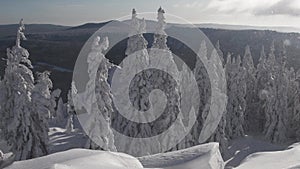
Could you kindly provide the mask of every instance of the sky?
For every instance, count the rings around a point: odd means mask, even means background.
[[[0,25],[18,23],[20,18],[24,18],[26,23],[45,23],[74,26],[89,22],[99,22],[116,19],[131,13],[131,9],[135,7],[138,12],[153,12],[157,11],[158,7],[162,6],[168,14],[172,14],[181,17],[194,24],[205,23],[213,23],[239,25],[266,26],[288,26],[300,28],[300,0],[106,0],[108,1],[100,0],[0,0]]]

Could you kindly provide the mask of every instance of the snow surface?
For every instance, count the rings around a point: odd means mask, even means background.
[[[256,153],[252,154],[245,159],[241,164],[240,166],[236,167],[236,169],[266,169],[270,168],[275,169],[299,169],[300,167],[300,143],[298,143],[291,146],[286,150],[282,151],[264,152]]]
[[[143,168],[143,164],[146,167],[160,169],[219,169],[224,168],[224,163],[220,154],[218,150],[218,143],[210,143],[208,144],[202,145],[178,151],[166,153],[163,153],[155,155],[137,158],[127,155],[123,153],[109,152],[96,150],[78,149],[74,149],[34,159],[23,161],[16,162],[7,168],[5,169],[120,169],[127,168],[134,169]]]
[[[222,169],[224,168],[224,164],[223,160],[219,151],[219,144],[217,143],[210,143],[202,145],[201,145],[181,150],[177,151],[152,155],[138,158],[145,167],[147,167],[151,168],[156,167],[166,169]]]
[[[143,168],[140,162],[135,158],[125,154],[121,153],[107,152],[94,150],[78,149],[69,150],[64,152],[57,153],[50,155],[30,160],[16,162],[6,169],[116,169],[127,168],[134,169]]]
[[[285,150],[287,146],[278,145],[272,144],[266,141],[260,140],[258,138],[254,138],[251,136],[244,136],[246,137],[236,139],[232,141],[231,142],[226,153],[226,155],[224,155],[224,160],[226,164],[226,168],[231,168],[239,166],[243,160],[247,158],[250,155],[256,153],[266,152],[273,151],[281,151]]]

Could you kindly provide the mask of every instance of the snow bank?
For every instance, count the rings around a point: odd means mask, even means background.
[[[224,169],[224,163],[219,151],[219,147],[218,143],[210,143],[208,144],[202,145],[178,151],[142,157],[138,159],[126,154],[120,153],[100,151],[96,150],[76,149],[66,151],[30,160],[16,162],[7,168],[5,169],[122,169],[126,168],[135,169],[143,168],[142,164],[146,167],[154,169],[154,168],[159,169]]]
[[[266,152],[260,153],[256,153],[252,154],[245,159],[236,169],[264,169],[268,168],[277,169],[284,169],[282,168],[289,169],[299,169],[300,167],[300,143],[293,145],[286,150],[282,151]]]
[[[145,167],[151,168],[176,169],[223,169],[224,167],[224,162],[219,151],[219,144],[217,143],[209,143],[207,144],[201,145],[182,150],[166,153],[164,153],[148,156],[138,158],[144,166]]]
[[[42,157],[30,160],[16,162],[12,165],[6,169],[120,169],[127,168],[134,169],[143,168],[140,162],[135,158],[131,156],[122,153],[118,153],[101,151],[94,150],[76,149],[71,150]]]

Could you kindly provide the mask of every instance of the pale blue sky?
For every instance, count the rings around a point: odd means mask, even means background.
[[[300,27],[300,0],[106,0],[20,0],[0,0],[0,24],[6,24],[17,23],[22,16],[26,23],[47,23],[65,25],[77,25],[88,22],[99,22],[119,18],[125,15],[129,15],[132,8],[136,8],[138,12],[155,12],[160,5],[165,9],[167,13],[179,16],[193,23],[214,23],[229,24],[244,25],[267,26],[289,26]]]

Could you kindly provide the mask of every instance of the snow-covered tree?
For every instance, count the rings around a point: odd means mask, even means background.
[[[63,125],[68,114],[67,111],[67,104],[64,103],[61,97],[60,97],[57,104],[56,115],[55,120],[56,124],[61,125],[62,123]]]
[[[243,59],[242,65],[246,70],[246,76],[245,74],[246,84],[247,86],[245,100],[246,98],[246,106],[245,117],[246,123],[244,124],[245,128],[245,130],[251,132],[256,131],[255,127],[256,126],[252,124],[258,124],[257,114],[256,109],[257,96],[256,91],[256,79],[255,74],[256,76],[256,70],[254,66],[253,60],[249,46],[246,46],[245,53]]]
[[[208,61],[208,68],[211,73],[209,77],[211,82],[211,89],[213,89],[211,98],[209,98],[214,100],[214,102],[216,103],[212,103],[208,106],[217,106],[219,107],[216,111],[219,111],[218,114],[222,114],[222,116],[216,129],[212,135],[209,139],[209,141],[214,142],[219,142],[220,146],[220,150],[222,154],[226,153],[226,149],[228,145],[228,139],[225,132],[226,126],[226,120],[227,113],[224,106],[224,110],[220,107],[223,106],[224,105],[220,102],[224,102],[227,98],[225,96],[227,92],[225,81],[226,77],[226,74],[223,65],[223,61],[220,57],[217,51],[217,49],[213,49],[211,56]],[[203,121],[207,119],[207,115],[203,114],[202,115]],[[213,96],[213,91],[217,95]],[[212,113],[216,113],[217,114],[216,112],[212,112]],[[217,117],[212,117],[215,118],[219,118]],[[212,97],[216,97],[214,99]],[[224,111],[226,112],[220,112]]]
[[[174,61],[172,53],[167,46],[167,35],[164,29],[166,24],[164,15],[165,11],[161,8],[159,8],[157,16],[158,20],[154,34],[154,41],[151,48],[147,51],[147,43],[142,34],[145,26],[139,26],[141,25],[145,25],[144,20],[138,19],[136,17],[136,11],[134,10],[131,24],[133,31],[138,35],[132,36],[132,32],[128,41],[126,53],[129,56],[122,62],[120,71],[114,72],[120,74],[119,82],[127,88],[128,88],[127,83],[125,86],[123,81],[130,79],[129,94],[131,105],[129,105],[130,111],[137,112],[144,112],[139,116],[135,116],[135,113],[131,113],[133,118],[137,117],[146,121],[145,123],[140,124],[136,122],[129,121],[125,118],[119,115],[117,117],[113,117],[113,125],[115,129],[128,136],[135,138],[146,138],[156,136],[160,137],[153,139],[153,143],[149,144],[137,141],[131,139],[125,140],[116,135],[115,139],[117,148],[119,151],[126,152],[133,155],[139,156],[167,151],[166,147],[170,149],[177,145],[172,145],[174,138],[180,134],[174,132],[167,136],[159,135],[163,132],[166,131],[171,124],[175,122],[181,123],[177,126],[184,126],[181,120],[175,121],[177,120],[176,115],[180,116],[180,99],[179,78],[180,74]],[[158,90],[163,91],[168,100],[161,116],[152,123],[148,118],[158,113],[153,109],[164,102],[157,101],[163,97],[152,90]],[[117,89],[123,86],[116,86],[116,90],[121,92],[115,92],[114,85],[112,85],[114,97],[117,98],[124,98],[124,90],[119,90]],[[174,78],[170,77],[166,72],[172,72],[179,76]],[[165,69],[162,71],[155,69],[147,69],[150,68],[154,68]],[[135,75],[133,79],[131,74]],[[184,132],[184,128],[183,130],[178,132]],[[121,111],[126,111],[123,108]],[[154,97],[156,99],[150,99]],[[170,135],[175,135],[171,137]]]
[[[144,111],[148,110],[150,106],[147,93],[149,93],[149,86],[147,81],[149,77],[148,73],[144,72],[139,72],[149,65],[149,55],[147,50],[147,46],[148,42],[144,39],[143,33],[145,33],[146,23],[144,19],[140,19],[137,17],[137,13],[134,8],[132,11],[132,18],[130,24],[130,29],[129,38],[127,44],[127,48],[125,53],[127,57],[120,66],[122,68],[117,70],[117,73],[121,75],[118,83],[116,82],[113,84],[119,84],[124,85],[128,88],[127,84],[123,84],[122,81],[126,81],[126,79],[130,79],[130,74],[139,74],[138,78],[131,79],[130,86],[129,90],[130,94],[128,92],[130,99],[131,103],[135,110],[140,111]],[[133,122],[128,122],[128,120],[119,114],[115,114],[112,118],[112,124],[113,128],[120,132],[124,134],[133,137],[139,137],[148,133],[144,131],[150,131],[152,127],[146,124],[142,126],[138,126]],[[115,135],[115,144],[117,147],[118,151],[125,152],[134,155],[140,155],[144,153],[143,151],[148,152],[147,145],[138,145],[130,140],[126,140],[122,139],[123,135]],[[118,90],[120,86],[117,86],[117,90],[114,90],[114,98],[124,98],[125,92]],[[117,110],[120,111],[129,111],[127,110]],[[132,113],[133,116],[136,113]],[[116,86],[111,86],[114,88]]]
[[[208,115],[209,111],[209,105],[211,90],[210,82],[206,68],[203,64],[208,64],[207,49],[206,42],[202,40],[198,56],[202,58],[197,58],[197,59],[194,70],[193,71],[194,77],[192,77],[196,79],[196,81],[199,93],[199,107],[197,119],[193,127],[190,132],[186,137],[179,145],[180,148],[186,148],[198,145],[200,144],[198,139],[200,135],[203,124],[205,119],[204,118]],[[184,87],[185,83],[183,80],[187,80],[182,78],[182,88],[187,88],[186,90],[190,88],[188,87]],[[181,77],[184,78],[188,78],[186,77]],[[196,98],[191,98],[194,99],[198,99]],[[182,71],[184,72],[184,68]],[[193,96],[188,96],[191,97]]]
[[[72,96],[72,92],[74,84],[72,81],[72,86],[68,93],[67,98],[68,98],[67,107],[67,123],[65,127],[67,133],[70,133],[74,131],[74,127],[73,120],[75,114],[76,114],[74,105]]]
[[[286,56],[284,51],[282,51],[277,60],[274,53],[275,50],[273,42],[267,62],[267,66],[269,73],[269,79],[266,88],[262,94],[262,96],[265,100],[264,108],[265,110],[265,118],[266,118],[264,130],[263,132],[266,138],[267,139],[275,143],[281,143],[286,141],[287,137],[288,103],[288,80],[287,75],[285,71]]]
[[[215,50],[216,49],[221,61],[223,65],[225,65],[224,56],[224,55],[220,47],[222,47],[220,45],[220,41],[218,40],[215,46]]]
[[[226,68],[227,80],[227,93],[228,99],[227,108],[226,123],[227,121],[226,127],[226,131],[227,137],[231,139],[239,137],[244,136],[244,130],[243,126],[244,122],[244,116],[246,104],[245,98],[246,92],[246,83],[245,78],[246,72],[245,68],[241,65],[241,60],[239,55],[237,59],[238,60],[233,59],[231,62],[231,60],[230,54],[227,58]]]
[[[40,143],[39,147],[41,148],[36,150],[39,151],[37,153],[42,155],[48,153],[47,149],[48,139],[48,133],[49,129],[48,122],[47,120],[50,118],[51,106],[51,96],[52,82],[50,78],[49,77],[50,73],[46,71],[42,73],[38,73],[36,83],[32,91],[32,96],[31,94],[32,100],[32,113],[31,118],[33,119],[36,126],[35,131],[37,133],[38,139]]]
[[[21,40],[26,40],[24,33],[25,27],[21,19],[17,34],[16,45],[10,49],[9,47],[7,50],[7,65],[1,87],[2,95],[5,101],[0,103],[1,105],[0,113],[2,117],[3,122],[1,125],[1,129],[3,132],[4,138],[11,147],[11,151],[15,153],[17,161],[41,156],[47,154],[46,144],[47,137],[43,126],[46,126],[45,121],[40,121],[40,117],[44,116],[43,112],[36,112],[32,106],[32,94],[35,90],[33,74],[31,70],[32,66],[29,57],[29,52],[20,46]]]
[[[290,70],[286,69],[286,73],[288,78],[288,91],[287,96],[288,94],[288,101],[287,99],[288,105],[288,112],[287,110],[288,116],[288,123],[287,121],[288,128],[287,126],[288,131],[287,135],[291,138],[297,138],[297,132],[299,125],[296,123],[299,123],[299,99],[300,92],[299,87],[299,83],[296,78],[296,73],[293,68],[290,68]]]
[[[56,115],[57,117],[56,113],[57,107],[59,105],[57,105],[59,97],[61,93],[61,90],[59,89],[57,89],[51,92],[51,97],[50,101],[51,99],[50,114],[50,119],[56,119]]]
[[[107,37],[103,38],[103,40],[100,44],[100,38],[98,35],[94,40],[91,51],[87,58],[89,78],[84,95],[84,99],[86,99],[88,107],[86,107],[88,113],[90,113],[88,126],[84,126],[86,133],[90,138],[86,144],[86,148],[95,149],[102,149],[112,151],[116,151],[116,148],[114,144],[114,136],[112,131],[110,127],[111,125],[111,117],[113,112],[112,101],[112,96],[108,82],[108,69],[113,65],[104,57],[106,56],[102,53],[109,48],[109,42]],[[72,88],[73,94],[71,95],[77,94],[74,91],[75,85],[73,82]]]
[[[269,72],[267,68],[267,57],[265,53],[264,46],[262,46],[259,62],[257,66],[257,70],[256,77],[257,81],[256,82],[256,88],[258,98],[259,98],[257,102],[257,107],[256,111],[257,113],[257,117],[256,117],[258,120],[256,124],[255,123],[256,127],[254,127],[258,133],[261,133],[263,131],[265,120],[265,114],[264,109],[265,99],[262,98],[265,92],[265,90],[269,80]]]

